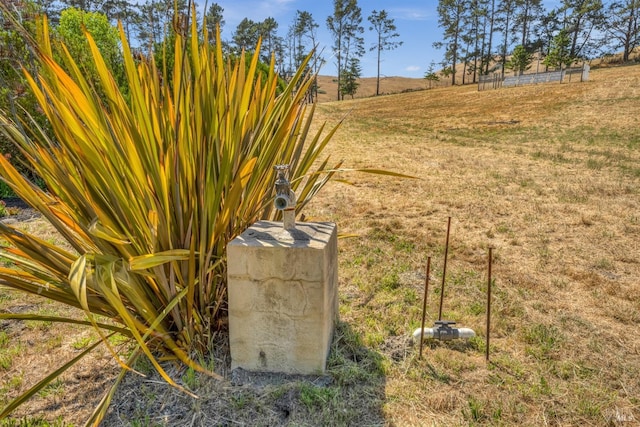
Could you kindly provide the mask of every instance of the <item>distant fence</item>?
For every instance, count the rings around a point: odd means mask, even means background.
[[[578,81],[582,82],[588,80],[590,67],[585,63],[582,67],[576,68],[568,68],[564,70],[515,76],[503,77],[501,73],[496,73],[486,76],[480,76],[478,87],[479,91],[490,89],[497,89],[503,87],[512,87],[526,85],[557,82],[558,83],[567,83],[573,81]]]

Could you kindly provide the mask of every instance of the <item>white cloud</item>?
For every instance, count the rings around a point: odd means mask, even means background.
[[[282,11],[278,9],[284,8],[288,9],[288,5],[294,2],[294,0],[269,0],[260,2],[260,8],[262,11],[272,15],[276,15]]]
[[[416,72],[420,70],[422,68],[419,66],[412,65],[405,68],[405,71],[412,72]]]
[[[434,13],[431,13],[425,9],[409,8],[392,8],[390,11],[392,15],[398,19],[410,20],[415,21],[423,21],[431,19]]]

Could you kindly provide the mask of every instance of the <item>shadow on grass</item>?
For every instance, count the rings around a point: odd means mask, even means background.
[[[340,322],[335,331],[325,375],[308,376],[276,374],[257,374],[239,370],[229,371],[229,357],[217,351],[216,370],[225,376],[225,381],[217,381],[193,372],[174,369],[173,376],[200,397],[194,399],[166,385],[152,369],[147,370],[144,365],[135,367],[149,375],[145,379],[137,375],[128,374],[116,395],[102,426],[175,426],[184,425],[199,426],[236,425],[255,426],[345,426],[349,425],[368,426],[385,425],[382,409],[385,399],[385,382],[383,356],[363,346],[360,337],[350,325]],[[217,346],[225,353],[226,337]]]

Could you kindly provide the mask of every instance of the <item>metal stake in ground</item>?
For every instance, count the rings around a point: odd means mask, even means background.
[[[491,298],[492,276],[492,252],[493,248],[489,246],[488,265],[488,288],[487,292],[486,329],[486,360],[488,363],[489,359],[490,333],[490,325],[491,303]]]
[[[441,289],[440,300],[438,320],[441,321],[442,319],[442,310],[444,297],[445,285],[447,262],[449,243],[450,228],[451,222],[451,217],[448,217],[448,223],[447,228],[445,248],[444,263],[442,277],[442,284]]]
[[[419,357],[422,358],[425,323],[426,313],[426,308],[428,289],[429,280],[430,272],[430,267],[431,257],[427,257],[427,262],[425,284],[423,303],[422,310],[421,335],[420,340],[420,346]]]

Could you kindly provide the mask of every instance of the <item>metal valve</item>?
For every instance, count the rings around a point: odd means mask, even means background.
[[[425,328],[424,331],[420,328],[416,329],[413,334],[414,339],[420,340],[422,334],[426,338],[431,338],[445,341],[457,339],[468,339],[474,337],[475,333],[472,329],[466,328],[456,328],[451,326],[457,323],[453,321],[440,320],[435,322],[434,327],[430,328]]]
[[[283,211],[283,225],[286,230],[291,230],[295,229],[295,217],[296,197],[295,193],[291,190],[291,186],[288,177],[289,169],[289,165],[277,165],[273,167],[277,174],[275,184],[276,195],[274,201],[274,207],[278,210]]]

